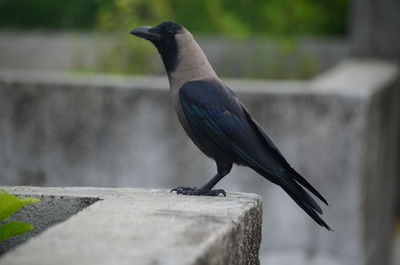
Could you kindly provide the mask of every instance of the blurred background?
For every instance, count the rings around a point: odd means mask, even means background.
[[[289,1],[269,0],[237,1],[233,4],[226,0],[210,1],[148,0],[86,0],[80,1],[42,0],[35,2],[21,0],[11,1],[2,0],[0,4],[1,28],[5,31],[2,35],[2,49],[10,49],[7,57],[2,59],[1,64],[9,67],[55,69],[83,72],[97,72],[133,74],[163,74],[162,65],[155,58],[154,50],[149,43],[127,40],[126,32],[137,25],[154,25],[162,21],[178,21],[192,31],[197,37],[220,74],[227,77],[302,79],[308,78],[332,65],[349,52],[346,44],[348,0],[318,1],[309,0]],[[29,57],[36,61],[40,53],[48,53],[46,62],[36,63],[21,60],[14,62],[16,49],[22,57],[30,52]]]
[[[182,24],[194,34],[216,71],[236,91],[290,161],[322,194],[326,194],[331,206],[325,208],[325,219],[333,226],[335,234],[322,231],[280,190],[247,169],[237,168],[218,185],[226,190],[259,193],[264,199],[263,241],[260,253],[262,264],[400,264],[400,222],[395,220],[400,212],[398,189],[400,177],[400,88],[398,63],[400,58],[400,0],[344,0],[319,1],[315,0],[202,0],[69,0],[0,0],[0,185],[83,186],[166,188],[201,185],[215,173],[215,166],[195,148],[178,124],[169,100],[163,65],[154,47],[148,42],[132,37],[128,33],[132,28],[143,25],[155,25],[165,21],[175,21]]]

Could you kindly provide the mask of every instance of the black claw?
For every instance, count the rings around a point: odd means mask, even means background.
[[[193,187],[178,187],[173,189],[169,192],[171,193],[175,191],[178,194],[186,195],[203,196],[219,196],[219,194],[221,194],[225,197],[226,197],[226,193],[225,191],[221,189],[215,190],[210,190],[206,191]]]
[[[224,190],[220,189],[216,190],[211,190],[201,195],[214,196],[219,196],[221,193],[225,198],[226,196],[226,192]]]
[[[224,190],[220,189],[216,190],[211,190],[211,191],[213,195],[211,196],[219,196],[217,195],[222,194],[225,198],[226,196],[226,192]]]
[[[172,193],[174,191],[178,194],[188,195],[192,195],[191,192],[194,192],[198,190],[197,188],[193,187],[194,188],[190,187],[178,187],[173,189],[169,192]]]

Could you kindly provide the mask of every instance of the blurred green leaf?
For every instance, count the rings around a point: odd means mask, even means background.
[[[0,226],[0,242],[1,242],[10,237],[27,232],[33,229],[33,225],[23,222],[17,221],[13,221],[11,222],[10,222]]]
[[[31,197],[19,198],[0,189],[0,221],[1,221],[7,218],[11,215],[16,212],[22,207],[28,204],[39,202],[40,200],[36,198]],[[18,221],[12,221],[7,223],[0,226],[0,242],[12,236],[26,232],[31,230],[34,227],[30,224]]]
[[[23,206],[30,204],[35,203],[40,201],[40,199],[33,197],[24,197],[26,198],[21,198],[20,201],[22,202]]]
[[[23,205],[23,204],[20,199],[13,195],[7,193],[3,191],[1,191],[0,196],[0,220],[4,220],[5,219],[15,212],[19,210]]]

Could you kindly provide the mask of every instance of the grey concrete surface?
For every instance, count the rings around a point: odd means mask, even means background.
[[[29,238],[38,234],[50,226],[63,221],[80,211],[84,208],[92,204],[98,200],[96,197],[55,196],[51,194],[47,194],[45,195],[41,194],[36,198],[40,198],[40,202],[28,205],[24,207],[19,211],[11,216],[7,221],[23,221],[31,224],[36,228],[29,232],[12,237],[0,243],[0,256],[12,248],[25,241]],[[21,188],[14,189],[6,188],[16,193],[21,193]],[[30,187],[25,190],[30,190]]]
[[[395,179],[399,174],[398,162],[399,130],[399,92],[398,69],[394,63],[375,61],[353,61],[342,64],[311,81],[295,82],[232,80],[227,81],[270,135],[292,165],[312,183],[330,201],[330,207],[324,207],[324,217],[336,232],[330,233],[320,228],[297,207],[283,191],[246,168],[236,168],[216,186],[231,191],[255,192],[262,195],[264,199],[262,262],[266,264],[280,264],[292,255],[300,257],[297,264],[388,264],[392,232]],[[201,154],[186,136],[178,124],[169,100],[168,84],[165,78],[87,76],[33,72],[4,72],[0,73],[0,170],[0,183],[8,185],[70,186],[153,187],[172,188],[178,186],[201,186],[215,173],[215,165]]]
[[[30,240],[4,255],[0,260],[0,264],[14,265],[79,264],[85,265],[114,264],[122,265],[127,264],[148,265],[159,264],[184,265],[259,264],[258,254],[261,238],[261,218],[262,214],[261,197],[254,194],[228,193],[226,197],[197,197],[172,194],[167,190],[80,188],[5,187],[9,192],[21,195],[87,198],[97,198],[97,201],[61,223],[54,225]]]
[[[392,258],[392,264],[396,265],[400,264],[400,231],[397,231],[397,232],[394,245],[393,248],[393,254],[394,254]]]
[[[362,56],[384,58],[400,61],[400,36],[399,32],[400,24],[400,18],[399,14],[400,10],[400,1],[396,0],[383,0],[379,1],[369,0],[353,0],[351,3],[351,7],[349,15],[350,23],[350,34],[352,53],[358,56]]]

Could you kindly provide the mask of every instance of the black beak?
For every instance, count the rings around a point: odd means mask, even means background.
[[[149,31],[154,27],[148,26],[140,26],[142,27],[138,27],[130,31],[129,33],[138,37],[143,38],[147,40],[154,41],[158,41],[161,39],[161,35],[157,33]]]

